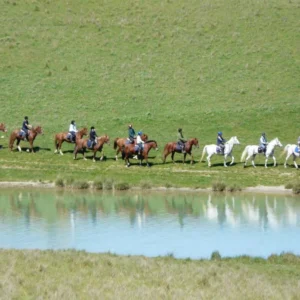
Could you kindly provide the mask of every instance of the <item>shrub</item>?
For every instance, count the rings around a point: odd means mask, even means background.
[[[216,191],[220,192],[225,191],[226,188],[226,184],[222,181],[218,181],[220,180],[213,182],[212,186],[212,190],[215,191]]]
[[[299,181],[295,183],[294,182],[292,189],[293,193],[296,194],[300,194],[300,181]]]
[[[103,184],[102,180],[97,180],[93,182],[93,188],[97,190],[102,190],[103,188]]]
[[[65,181],[65,186],[68,187],[72,187],[74,182],[74,178],[70,177],[68,178],[66,178]]]
[[[60,187],[64,187],[64,185],[65,187],[64,182],[62,178],[57,178],[55,182],[55,186]]]
[[[112,190],[113,188],[113,180],[111,179],[106,179],[103,183],[103,189],[108,190]]]
[[[142,189],[151,189],[152,187],[152,183],[149,181],[141,181],[140,186]]]
[[[128,183],[122,182],[120,183],[116,183],[114,186],[115,189],[118,190],[128,190],[130,187]]]
[[[73,183],[73,187],[77,189],[88,189],[89,187],[89,183],[86,181],[76,181]]]
[[[213,251],[215,252],[212,252],[211,256],[211,260],[221,260],[222,257],[221,256],[219,252],[217,251]]]
[[[242,188],[236,184],[234,184],[230,186],[227,188],[227,191],[231,192],[235,192],[243,190],[242,189]]]
[[[294,183],[290,182],[285,185],[285,189],[292,189],[293,188],[293,184]]]

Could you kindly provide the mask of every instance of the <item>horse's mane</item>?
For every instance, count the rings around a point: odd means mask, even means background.
[[[143,143],[147,144],[151,142],[153,142],[158,143],[154,140],[148,140]]]

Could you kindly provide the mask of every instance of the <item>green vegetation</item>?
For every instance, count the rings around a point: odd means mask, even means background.
[[[269,140],[278,137],[283,144],[294,143],[299,134],[296,130],[300,108],[299,27],[299,2],[279,0],[269,1],[225,1],[221,0],[185,1],[111,1],[103,3],[90,0],[83,1],[75,0],[23,1],[5,0],[1,2],[0,21],[0,70],[0,122],[6,122],[8,132],[0,142],[0,161],[1,167],[0,180],[11,181],[36,180],[51,181],[72,176],[75,180],[93,181],[101,175],[105,187],[105,178],[117,182],[127,182],[138,187],[147,181],[152,187],[165,186],[210,187],[220,176],[228,186],[283,185],[295,176],[299,179],[299,174],[293,166],[283,170],[283,157],[279,159],[279,149],[275,150],[279,165],[275,168],[263,169],[263,156],[256,158],[257,168],[243,168],[239,160],[242,151],[247,144],[257,144],[261,132],[265,131]],[[54,154],[54,134],[67,130],[71,119],[77,120],[77,128],[95,126],[99,135],[108,134],[111,139],[110,145],[104,145],[105,160],[92,163],[92,152],[87,153],[88,160],[84,161],[80,154],[75,162],[72,155],[73,145],[63,143],[64,156]],[[151,168],[140,167],[134,159],[130,168],[126,168],[123,160],[114,161],[115,152],[112,147],[114,138],[126,136],[128,123],[133,123],[135,129],[143,131],[158,142],[159,152],[150,151]],[[33,125],[41,125],[44,130],[44,136],[38,136],[35,142],[36,154],[9,152],[7,148],[9,132],[20,126],[25,114]],[[213,144],[220,129],[226,138],[236,135],[242,144],[234,149],[235,165],[224,169],[221,156],[212,158],[212,168],[208,169],[207,164],[199,161],[204,144]],[[193,150],[195,165],[182,165],[182,155],[175,154],[176,164],[172,164],[169,156],[165,165],[161,158],[164,144],[176,140],[177,127],[182,127],[186,138],[198,137],[201,148]],[[25,149],[27,144],[22,141],[21,146]]]
[[[88,298],[97,299],[101,298],[110,299],[153,299],[153,295],[158,299],[272,299],[298,299],[300,290],[299,284],[300,274],[300,257],[292,254],[273,255],[266,259],[243,256],[234,258],[221,258],[215,251],[210,260],[175,259],[170,255],[166,257],[148,258],[140,256],[134,257],[127,257],[110,254],[94,254],[69,250],[65,251],[42,251],[0,250],[0,294],[9,299],[50,298],[84,299]]]

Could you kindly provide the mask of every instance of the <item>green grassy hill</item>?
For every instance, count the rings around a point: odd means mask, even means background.
[[[203,146],[215,142],[217,131],[222,130],[226,138],[237,135],[242,145],[234,151],[238,162],[242,149],[249,144],[257,144],[261,132],[266,131],[269,140],[278,137],[283,144],[295,142],[299,132],[300,58],[299,49],[300,31],[300,1],[226,1],[222,0],[208,1],[91,1],[29,1],[1,0],[0,22],[0,102],[1,106],[0,121],[6,123],[10,131],[21,125],[24,115],[29,115],[31,124],[43,126],[46,135],[38,137],[35,144],[43,148],[34,157],[26,154],[10,153],[6,150],[8,134],[0,141],[4,148],[0,153],[0,162],[5,169],[0,176],[0,180],[39,179],[55,179],[58,175],[67,173],[76,177],[83,172],[85,177],[106,176],[137,183],[141,180],[149,180],[156,185],[168,182],[175,185],[206,186],[218,175],[231,182],[238,181],[241,185],[264,184],[281,184],[287,182],[287,178],[280,176],[282,166],[274,170],[243,170],[240,164],[228,171],[218,166],[214,168],[219,173],[207,172],[206,164],[198,163],[193,166],[161,165],[161,152],[165,143],[176,139],[177,127],[183,127],[186,137],[198,137],[201,149],[194,152],[198,162]],[[104,149],[108,161],[95,164],[81,161],[73,162],[71,153],[61,157],[53,155],[53,135],[57,132],[66,131],[72,118],[76,120],[78,127],[95,125],[98,134],[107,133],[112,139],[119,136],[126,136],[128,123],[133,123],[135,130],[142,130],[158,142],[160,153],[153,153],[152,161],[157,165],[149,170],[124,170],[123,161],[114,162],[112,145]],[[213,157],[215,166],[223,161],[221,157]],[[64,144],[63,149],[72,151],[73,146]],[[290,168],[287,172],[288,178],[295,173]],[[196,171],[191,173],[184,170]]]

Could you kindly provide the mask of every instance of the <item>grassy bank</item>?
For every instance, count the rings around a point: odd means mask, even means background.
[[[271,2],[227,1],[161,1],[141,2],[116,0],[101,4],[94,1],[22,1],[4,0],[1,5],[0,18],[0,71],[0,122],[5,122],[9,132],[19,127],[24,116],[28,115],[33,125],[41,124],[46,134],[37,137],[35,144],[38,151],[35,155],[7,151],[9,133],[1,140],[0,161],[1,167],[0,180],[55,180],[59,177],[72,176],[76,179],[93,180],[100,175],[106,178],[138,185],[144,181],[156,186],[166,185],[196,187],[207,187],[221,178],[228,185],[250,186],[261,185],[284,185],[300,176],[293,167],[284,170],[277,148],[278,168],[265,170],[262,166],[264,161],[263,157],[257,157],[258,169],[243,168],[239,161],[243,148],[249,144],[257,144],[261,132],[265,131],[269,140],[278,137],[283,144],[296,143],[300,93],[299,82],[299,2],[276,0]],[[54,155],[54,134],[67,130],[71,119],[76,119],[78,127],[95,126],[99,135],[107,134],[112,138],[127,136],[127,123],[133,123],[135,129],[143,131],[158,142],[159,152],[150,152],[150,161],[153,165],[151,169],[139,168],[136,164],[126,170],[123,161],[114,161],[114,151],[111,144],[104,147],[106,161],[93,164],[91,160],[85,161],[72,159],[72,145],[63,144],[64,156]],[[242,145],[233,149],[237,164],[229,170],[223,169],[221,157],[213,157],[213,167],[208,171],[206,163],[199,162],[204,144],[213,144],[220,129],[226,138],[237,135]],[[179,164],[173,165],[168,157],[167,164],[162,164],[162,149],[167,142],[176,140],[177,127],[183,127],[186,138],[198,137],[201,148],[194,151],[196,165],[181,165],[182,155],[174,155]]]
[[[108,254],[94,254],[72,251],[36,251],[0,250],[0,293],[2,299],[30,299],[40,297],[48,299],[60,299],[64,298],[73,299],[97,298],[114,299],[118,298],[127,299],[153,299],[153,294],[158,299],[201,299],[297,299],[300,291],[299,285],[300,275],[300,258],[291,254],[285,254],[278,256],[273,255],[266,259],[245,257],[229,258],[220,258],[217,253],[213,254],[211,260],[178,260],[171,257],[152,258],[140,257],[125,257]]]

